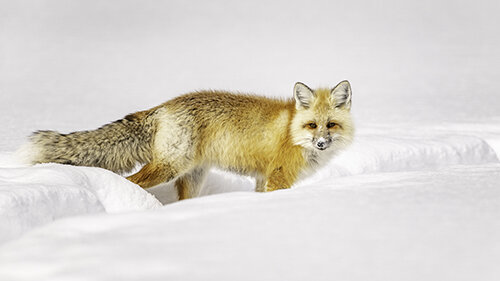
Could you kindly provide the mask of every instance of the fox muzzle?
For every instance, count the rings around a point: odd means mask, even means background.
[[[324,150],[328,148],[330,145],[332,141],[331,139],[326,139],[323,137],[321,137],[313,141],[314,147],[320,150]]]

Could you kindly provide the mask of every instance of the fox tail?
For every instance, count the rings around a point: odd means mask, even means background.
[[[18,155],[23,161],[29,164],[48,163],[56,163],[83,166],[101,167],[120,174],[127,173],[134,169],[137,164],[143,164],[149,162],[152,157],[152,143],[155,127],[154,121],[151,115],[145,111],[128,115],[124,118],[91,131],[82,131],[66,134],[62,134],[55,131],[37,131],[30,136],[28,142],[18,150]]]

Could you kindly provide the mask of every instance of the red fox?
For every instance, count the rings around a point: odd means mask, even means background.
[[[217,91],[200,91],[182,95],[151,109],[137,112],[92,131],[82,131],[64,134],[53,131],[38,131],[31,135],[27,145],[30,164],[53,162],[65,164],[100,167],[122,174],[131,172],[138,164],[144,165],[140,171],[126,178],[142,187],[148,188],[174,179],[180,199],[191,198],[202,183],[207,170],[213,166],[256,178],[256,191],[263,192],[289,188],[300,178],[310,174],[353,141],[354,128],[350,113],[351,105],[351,87],[348,81],[342,81],[332,89],[321,88],[314,90],[299,82],[294,85],[294,98],[287,100],[273,99],[251,95]]]

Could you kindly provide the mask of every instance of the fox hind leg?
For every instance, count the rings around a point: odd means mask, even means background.
[[[200,193],[203,182],[205,178],[206,173],[208,169],[204,167],[197,167],[178,178],[175,183],[179,197],[179,201],[180,200],[191,198]]]
[[[192,169],[195,165],[192,159],[186,155],[182,155],[181,157],[170,159],[163,158],[158,159],[154,159],[149,163],[142,167],[140,171],[133,175],[126,178],[144,188],[148,188],[163,183],[168,182],[184,174]]]
[[[154,137],[154,141],[152,149],[152,161],[144,166],[139,172],[127,178],[128,179],[144,188],[148,188],[162,183],[170,181],[178,177],[191,170],[195,166],[194,159],[195,144],[193,142],[193,133],[192,128],[186,125],[191,123],[192,120],[186,120],[177,115],[167,111],[162,111],[157,118],[162,121],[158,125],[157,131]]]
[[[256,177],[256,182],[255,191],[258,192],[265,192],[266,190],[266,180],[264,178],[258,177],[257,179]]]
[[[153,161],[143,166],[141,170],[135,174],[132,175],[126,178],[136,184],[137,184],[143,188],[147,188],[166,182],[170,181],[178,175],[178,171],[173,167],[170,164],[158,162]]]

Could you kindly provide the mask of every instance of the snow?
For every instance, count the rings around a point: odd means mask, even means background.
[[[325,181],[313,186],[262,194],[246,192],[236,192],[204,197],[168,205],[155,211],[109,215],[93,215],[58,220],[4,246],[0,254],[0,275],[6,280],[161,280],[306,280],[313,276],[315,280],[331,280],[332,276],[345,280],[495,280],[500,256],[498,238],[500,231],[498,206],[500,202],[500,190],[497,184],[500,179],[500,164],[457,166],[435,170],[364,175],[335,179],[335,185]]]
[[[312,1],[306,5],[298,1],[152,1],[113,0],[96,3],[81,0],[59,1],[0,1],[0,109],[2,116],[0,135],[0,280],[425,280],[498,280],[500,275],[500,101],[500,35],[498,27],[499,2],[451,1],[350,1],[346,2]],[[210,88],[232,90],[290,98],[293,85],[299,80],[310,86],[331,86],[347,78],[353,87],[353,115],[356,126],[355,143],[317,173],[297,183],[292,189],[261,194],[253,192],[253,179],[213,169],[197,198],[178,202],[172,183],[145,190],[104,169],[48,164],[29,167],[17,162],[14,152],[32,131],[43,129],[70,131],[92,129],[139,110],[149,108],[187,91]]]
[[[76,167],[53,164],[45,164],[27,168],[6,168],[0,169],[0,225],[2,226],[0,234],[0,243],[17,237],[30,229],[63,217],[90,214],[104,211],[109,213],[151,209],[160,207],[161,203],[148,193],[122,177],[104,169],[84,167]]]

